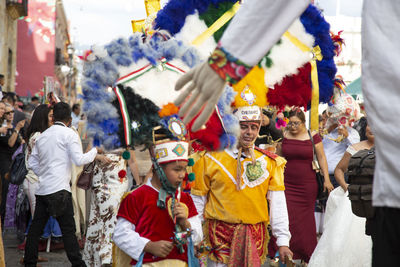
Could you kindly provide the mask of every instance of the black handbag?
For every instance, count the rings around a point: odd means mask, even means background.
[[[22,146],[22,151],[16,155],[12,163],[10,170],[10,183],[17,185],[21,185],[23,182],[28,172],[25,162],[25,150],[26,146],[24,143]]]
[[[321,171],[317,156],[316,157],[315,145],[311,134],[309,130],[308,129],[308,133],[312,144],[313,152],[313,157],[312,166],[314,171],[315,169],[316,176],[317,186],[318,184],[317,200],[324,200],[328,198],[328,193],[327,189],[324,193],[324,177]]]
[[[95,161],[85,165],[84,166],[82,171],[78,178],[77,183],[77,187],[82,189],[84,190],[88,190],[92,185],[93,175],[94,173]]]

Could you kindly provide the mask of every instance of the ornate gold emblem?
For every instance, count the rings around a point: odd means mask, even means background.
[[[262,168],[261,164],[259,161],[255,161],[257,162],[253,165],[254,164],[248,164],[246,168],[246,175],[249,181],[252,182],[258,179],[263,176],[264,172]]]

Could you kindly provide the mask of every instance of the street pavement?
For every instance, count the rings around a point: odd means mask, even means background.
[[[18,250],[18,241],[15,233],[9,232],[6,231],[3,236],[4,249],[5,253],[6,267],[13,267],[24,266],[19,263],[21,258],[23,257],[23,251]],[[48,253],[46,252],[39,252],[39,256],[47,258],[50,260],[47,262],[43,262],[39,263],[43,267],[67,267],[71,266],[66,255],[65,251],[61,249],[61,250],[52,251]],[[261,267],[269,267],[268,263],[266,263]]]
[[[18,245],[19,243],[15,233],[5,231],[3,238],[4,250],[5,254],[6,266],[9,267],[14,267],[23,266],[19,262],[23,255],[23,251],[18,250]],[[48,253],[44,252],[38,252],[41,257],[49,258],[49,262],[40,263],[42,267],[64,267],[71,266],[64,250],[53,251]]]

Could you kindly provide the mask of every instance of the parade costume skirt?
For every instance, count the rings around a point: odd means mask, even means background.
[[[235,267],[239,266],[248,267],[259,267],[265,262],[267,253],[267,247],[269,236],[266,223],[250,224],[232,224],[217,220],[207,220],[204,224],[205,241],[205,245],[210,247],[211,250],[208,256],[212,261],[223,263],[230,267]]]
[[[117,219],[116,217],[122,196],[128,189],[128,180],[126,177],[121,179],[117,176],[119,171],[126,168],[125,160],[120,156],[112,154],[105,155],[112,160],[112,164],[105,166],[97,161],[94,171],[92,192],[91,193],[91,200],[90,213],[83,258],[87,266],[99,266],[112,263],[112,244],[111,239]]]

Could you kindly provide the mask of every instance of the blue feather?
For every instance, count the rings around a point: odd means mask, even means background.
[[[105,46],[108,56],[103,57],[96,56],[94,61],[85,62],[82,83],[82,97],[84,101],[83,110],[87,114],[88,122],[88,136],[94,138],[96,144],[102,144],[108,149],[120,147],[122,143],[117,134],[119,129],[120,121],[117,109],[111,103],[115,97],[114,93],[108,93],[107,88],[114,85],[120,75],[118,69],[119,66],[128,67],[139,60],[146,59],[155,66],[161,58],[165,58],[169,60],[176,59],[181,59],[187,66],[192,67],[201,62],[200,58],[195,50],[174,39],[165,41],[160,35],[155,34],[150,41],[144,41],[142,33],[137,33],[126,39],[121,38],[111,42]]]
[[[169,1],[157,14],[155,21],[155,29],[160,29],[167,30],[170,34],[174,35],[180,31],[184,24],[187,16],[194,14],[196,9],[200,15],[207,11],[210,4],[218,5],[220,3],[226,2],[230,2],[234,3],[239,0],[175,0],[173,1]]]
[[[321,13],[316,7],[310,4],[300,17],[300,20],[304,26],[306,31],[310,34],[314,36],[315,40],[314,46],[319,46],[321,50],[323,57],[322,61],[317,61],[318,75],[319,84],[320,92],[320,102],[325,103],[329,102],[330,99],[333,94],[334,81],[333,81],[337,71],[335,63],[333,59],[334,55],[334,46],[331,38],[330,37],[330,25],[326,22]]]

